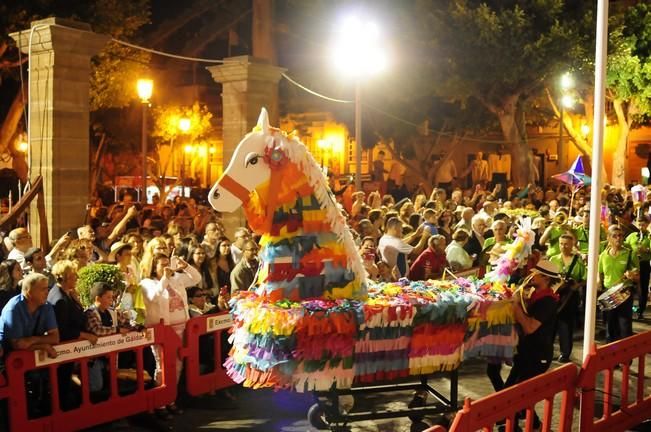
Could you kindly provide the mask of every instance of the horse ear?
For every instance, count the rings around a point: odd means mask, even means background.
[[[268,113],[266,109],[262,106],[261,110],[256,127],[256,129],[257,129],[261,130],[266,136],[268,134],[270,129]]]

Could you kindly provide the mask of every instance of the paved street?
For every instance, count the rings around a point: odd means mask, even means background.
[[[314,402],[314,396],[310,394],[299,394],[283,391],[259,390],[255,391],[236,387],[233,392],[237,400],[231,401],[221,394],[212,397],[190,398],[184,401],[185,413],[168,423],[154,422],[150,416],[142,416],[93,429],[95,431],[123,431],[168,430],[183,431],[208,430],[242,432],[293,432],[314,431],[306,419],[307,410]],[[459,399],[461,404],[465,397],[476,399],[492,393],[493,389],[484,373],[485,363],[478,361],[464,363],[459,371]],[[357,399],[355,409],[369,409],[373,406],[384,409],[405,407],[411,399],[411,391],[403,391],[386,394],[374,394]],[[352,424],[352,432],[400,432],[416,430],[423,430],[412,426],[412,422],[406,418],[360,422]],[[636,333],[651,330],[651,320],[633,323]],[[579,358],[581,351],[581,333],[575,335],[574,359]],[[442,379],[433,381],[444,395],[449,391],[447,381]],[[426,417],[424,422],[431,425],[437,418]],[[616,371],[615,376],[617,385],[621,373]],[[635,429],[641,431],[651,431],[651,427]],[[508,375],[508,366],[503,369],[503,376]],[[578,430],[576,414],[573,430]],[[554,404],[558,410],[560,397]],[[646,372],[646,377],[651,378],[651,372]],[[649,394],[648,384],[644,393]],[[633,374],[637,370],[632,368]]]

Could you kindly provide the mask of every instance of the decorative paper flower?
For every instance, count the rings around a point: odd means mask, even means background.
[[[267,146],[265,150],[263,158],[265,162],[269,165],[271,169],[277,169],[283,167],[289,160],[285,152],[280,148],[276,146]]]

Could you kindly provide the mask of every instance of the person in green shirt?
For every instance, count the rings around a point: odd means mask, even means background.
[[[624,282],[637,285],[639,264],[637,256],[634,252],[624,246],[624,231],[619,225],[611,225],[608,229],[608,245],[605,251],[600,254],[598,269],[600,282],[606,290],[620,283]],[[633,296],[631,295],[627,300],[615,308],[604,313],[607,326],[607,341],[612,342],[632,335],[632,314]]]
[[[580,253],[585,257],[587,257],[589,245],[589,235],[590,213],[589,208],[583,208],[580,213],[581,219],[581,224],[576,227],[573,231],[576,239],[576,246]],[[603,226],[600,224],[600,238],[601,242],[600,248],[600,252],[603,252],[607,244],[606,237],[606,232]]]
[[[558,267],[564,279],[564,283],[558,291],[560,298],[557,321],[556,332],[559,338],[560,353],[559,362],[564,363],[570,362],[571,353],[573,344],[573,336],[575,324],[579,311],[580,294],[583,290],[587,276],[587,269],[586,264],[582,256],[575,251],[575,239],[573,235],[569,233],[565,233],[559,238],[560,253],[551,257],[550,261]]]
[[[566,208],[559,208],[552,223],[546,229],[543,233],[539,241],[540,246],[547,246],[546,256],[549,257],[556,255],[560,253],[559,240],[562,234],[570,230],[570,226],[568,223],[568,216]]]
[[[648,230],[649,226],[649,215],[640,215],[636,221],[636,225],[639,231],[630,234],[626,237],[625,244],[637,255],[639,262],[639,287],[638,310],[638,319],[642,320],[647,303],[648,299],[649,283],[651,272],[650,259],[651,261],[651,235]]]

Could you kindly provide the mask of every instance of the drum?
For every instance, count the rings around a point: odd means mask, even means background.
[[[598,297],[597,301],[599,306],[601,310],[606,311],[612,310],[619,306],[627,300],[631,295],[631,288],[630,283],[624,282],[616,285],[612,287]]]

